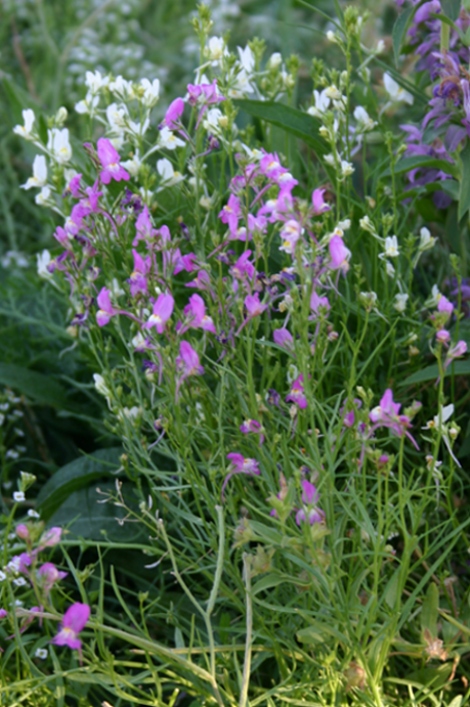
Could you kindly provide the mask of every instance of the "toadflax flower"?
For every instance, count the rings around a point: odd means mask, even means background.
[[[98,157],[103,168],[100,174],[100,177],[103,184],[109,184],[112,180],[119,181],[123,180],[127,182],[130,178],[129,173],[121,166],[119,154],[112,144],[111,141],[106,138],[100,138],[97,143],[97,149]]]
[[[260,475],[259,464],[255,459],[249,458],[245,458],[242,454],[233,452],[228,454],[227,457],[231,464],[231,470],[227,475],[224,480],[221,491],[221,496],[224,500],[224,493],[227,483],[234,474]]]
[[[33,176],[29,178],[25,184],[21,185],[22,189],[28,190],[35,187],[40,188],[46,186],[47,182],[47,166],[45,157],[42,155],[36,155],[36,156],[33,162]]]
[[[401,404],[394,402],[392,389],[387,389],[381,399],[379,405],[370,412],[369,418],[373,424],[372,432],[379,427],[387,427],[393,431],[397,436],[401,437],[405,434],[412,442],[415,447],[418,448],[417,443],[407,430],[411,427],[410,418],[406,415],[399,415]]]
[[[308,523],[312,525],[316,523],[322,523],[325,518],[325,514],[317,505],[319,498],[318,491],[314,484],[305,479],[301,481],[302,491],[302,508],[297,511],[296,516],[296,522],[299,526],[303,523]]]
[[[66,646],[74,650],[81,650],[81,641],[78,636],[85,626],[90,616],[90,608],[87,604],[76,603],[71,605],[64,615],[62,621],[61,628],[56,636],[52,639],[52,643],[59,646]]]
[[[290,393],[285,397],[286,402],[292,402],[296,404],[300,409],[305,409],[307,406],[307,400],[305,396],[303,381],[303,374],[300,374],[292,383]]]
[[[174,299],[171,294],[161,293],[158,297],[153,306],[153,311],[144,327],[149,329],[155,327],[159,334],[163,333],[166,323],[172,314],[174,306]]]

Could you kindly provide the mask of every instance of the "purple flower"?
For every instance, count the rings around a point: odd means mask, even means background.
[[[418,448],[416,442],[407,430],[411,427],[411,422],[408,416],[399,414],[401,404],[394,402],[392,389],[387,389],[381,399],[379,405],[370,412],[369,417],[374,424],[372,431],[379,427],[387,427],[393,431],[396,435],[400,437],[404,434],[410,439],[416,448]]]
[[[227,458],[231,464],[231,470],[224,480],[221,491],[221,496],[224,500],[224,492],[228,482],[233,475],[242,473],[249,475],[260,475],[259,464],[255,459],[249,458],[245,458],[241,453],[228,453]]]
[[[5,609],[1,608],[0,609],[0,619],[6,618],[8,616],[8,612]]]
[[[50,562],[45,563],[38,569],[37,574],[39,580],[42,586],[46,593],[50,592],[54,584],[58,581],[66,577],[68,573],[67,572],[59,571],[55,565]]]
[[[301,481],[302,491],[302,499],[303,507],[299,509],[296,515],[296,522],[299,526],[303,523],[307,522],[311,525],[323,522],[325,517],[324,512],[317,507],[319,496],[316,486],[305,479]]]
[[[16,526],[15,531],[17,536],[21,539],[26,541],[26,542],[30,541],[30,533],[28,527],[24,524],[20,524]]]
[[[330,309],[330,304],[327,296],[321,297],[313,289],[311,296],[310,303],[310,307],[312,311],[315,315],[322,314],[327,314]]]
[[[212,319],[210,316],[206,315],[206,310],[204,300],[197,294],[195,294],[190,297],[188,305],[184,309],[185,316],[189,318],[189,321],[187,327],[182,327],[179,333],[183,333],[188,327],[195,328],[200,328],[216,335],[216,329]]]
[[[161,293],[158,297],[153,306],[153,311],[144,327],[149,329],[155,327],[159,334],[163,333],[166,323],[172,314],[174,306],[174,299],[171,294]]]
[[[252,281],[256,273],[256,270],[253,264],[249,259],[251,255],[252,251],[248,250],[242,254],[230,269],[231,273],[235,278],[243,280],[245,277]]]
[[[215,78],[211,84],[203,83],[205,84],[195,84],[197,85],[188,84],[187,88],[189,96],[189,103],[194,106],[199,103],[205,105],[216,104],[225,100],[225,97],[219,94],[218,91],[217,81]]]
[[[235,238],[237,237],[238,222],[242,215],[240,205],[240,201],[238,197],[232,194],[231,194],[227,203],[219,213],[219,217],[222,223],[227,224],[231,235]]]
[[[462,356],[466,353],[468,349],[467,344],[464,340],[459,340],[455,346],[451,347],[447,353],[446,359],[444,364],[444,368],[447,368],[451,364],[453,360]]]
[[[245,297],[244,304],[249,318],[252,318],[261,314],[267,309],[267,305],[260,302],[258,291],[253,295],[249,295]]]
[[[292,402],[296,404],[300,409],[305,409],[307,406],[307,400],[305,396],[303,381],[303,374],[300,374],[292,383],[290,393],[285,397],[286,402]]]
[[[273,335],[274,342],[279,346],[288,350],[292,350],[294,341],[291,333],[284,327],[274,330]]]
[[[264,443],[265,438],[262,432],[262,427],[261,423],[257,421],[252,419],[248,419],[243,422],[239,429],[243,434],[247,434],[254,433],[259,434],[259,441],[260,445]]]
[[[120,158],[118,153],[108,138],[100,138],[97,143],[97,154],[103,168],[100,174],[100,177],[103,184],[109,184],[111,180],[120,181],[122,180],[127,181],[131,178],[128,173],[120,164]]]
[[[185,104],[183,99],[180,97],[174,100],[167,109],[162,125],[167,127],[171,130],[177,130],[180,126],[180,119],[184,111]]]
[[[445,329],[441,329],[436,332],[436,341],[439,343],[444,344],[448,344],[450,340],[450,332]]]
[[[201,366],[199,357],[197,353],[187,341],[182,340],[180,344],[179,355],[176,359],[176,364],[178,368],[182,373],[181,381],[186,378],[193,375],[202,375],[205,369]]]
[[[131,296],[135,297],[140,293],[146,295],[148,292],[148,288],[146,275],[148,274],[151,268],[151,260],[150,255],[144,258],[135,250],[133,249],[134,269],[128,281],[130,285]]]
[[[326,190],[327,189],[315,189],[312,194],[313,215],[318,215],[326,212],[327,211],[331,210],[331,206],[325,202],[323,196]]]
[[[56,636],[52,639],[52,643],[59,646],[67,646],[74,650],[81,650],[81,641],[77,636],[83,629],[88,621],[90,614],[90,608],[87,604],[76,603],[71,605],[64,615],[62,621],[61,628]]]
[[[151,223],[149,211],[147,206],[144,206],[143,210],[139,215],[136,221],[136,232],[137,232],[132,245],[135,247],[140,240],[144,240],[148,243],[153,238],[156,233],[156,231]]]
[[[107,325],[112,317],[116,314],[116,310],[112,306],[110,298],[111,292],[105,287],[103,287],[97,297],[97,302],[99,309],[96,315],[97,322],[100,327]]]
[[[438,302],[437,308],[439,312],[443,312],[449,315],[451,315],[454,309],[454,305],[443,295],[440,295]]]
[[[331,260],[330,263],[330,269],[335,270],[340,269],[345,273],[349,268],[348,262],[352,252],[345,246],[342,237],[338,236],[333,236],[329,242],[329,251]]]

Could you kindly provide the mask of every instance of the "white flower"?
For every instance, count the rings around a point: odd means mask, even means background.
[[[221,60],[223,56],[228,54],[223,38],[217,37],[211,37],[207,45],[206,50],[209,58],[212,62],[217,63]]]
[[[76,103],[74,107],[76,112],[80,114],[93,114],[94,110],[98,105],[100,99],[98,95],[88,92],[84,99]]]
[[[40,514],[36,511],[33,509],[29,509],[27,513],[28,517],[37,519],[38,518],[40,517]]]
[[[36,204],[40,205],[41,206],[45,206],[49,205],[49,201],[51,193],[50,187],[46,186],[42,187],[41,191],[36,195],[35,200]]]
[[[278,69],[279,67],[282,63],[282,55],[278,52],[274,52],[271,56],[268,61],[268,69],[273,70]]]
[[[388,276],[393,278],[395,274],[395,269],[391,262],[390,261],[386,261],[386,273]]]
[[[37,648],[35,652],[35,657],[41,659],[41,660],[45,660],[47,658],[48,654],[48,650],[45,648]]]
[[[132,159],[125,161],[121,162],[121,166],[129,172],[131,176],[135,177],[137,176],[142,163],[141,162],[138,149],[136,151]]]
[[[132,83],[126,80],[120,75],[116,77],[116,79],[109,84],[110,91],[119,97],[123,99],[130,99],[134,98],[134,92],[133,88]]]
[[[209,132],[213,134],[219,134],[221,130],[220,120],[225,117],[220,109],[216,108],[212,108],[206,112],[203,122],[203,127]]]
[[[327,40],[333,43],[336,43],[337,39],[337,37],[333,31],[332,30],[328,30],[326,33]]]
[[[377,46],[375,52],[376,54],[380,54],[384,51],[385,47],[385,43],[383,39],[380,39],[377,44]]]
[[[384,86],[386,91],[389,95],[393,102],[397,102],[402,101],[412,105],[414,101],[413,96],[409,92],[403,89],[386,71],[383,76]]]
[[[125,294],[125,292],[120,285],[117,279],[118,278],[113,278],[112,282],[111,283],[110,290],[112,294],[113,299],[116,299]]]
[[[352,163],[345,160],[341,160],[341,177],[345,177],[349,176],[353,174],[355,170],[353,165]]]
[[[324,156],[324,161],[329,165],[334,167],[336,163],[335,158],[333,154],[328,154]]]
[[[161,178],[162,183],[166,186],[171,186],[179,182],[184,178],[179,172],[174,170],[172,163],[166,158],[158,160],[156,164],[157,172]]]
[[[103,377],[99,374],[95,373],[94,375],[93,373],[94,384],[97,391],[104,396],[108,396],[110,392],[107,386]]]
[[[406,293],[400,293],[395,295],[395,300],[394,307],[399,313],[403,313],[405,311],[409,297],[410,296]]]
[[[361,106],[357,106],[354,111],[354,117],[356,120],[360,129],[364,131],[369,131],[373,129],[377,124],[368,114],[366,110]]]
[[[21,188],[28,190],[35,187],[42,187],[46,185],[47,181],[47,165],[45,157],[42,155],[36,155],[36,156],[33,162],[33,176],[29,178],[25,184],[21,185]]]
[[[48,131],[48,140],[47,147],[53,158],[60,164],[65,164],[70,161],[72,154],[69,138],[69,132],[67,128],[59,129],[53,128]]]
[[[24,126],[17,125],[13,128],[13,132],[28,140],[33,140],[32,132],[32,128],[35,120],[35,116],[34,111],[30,109],[22,110],[22,114],[24,122]]]
[[[13,494],[13,500],[17,503],[21,503],[25,501],[25,496],[24,492],[20,491],[15,491]]]
[[[344,98],[339,89],[334,84],[324,89],[324,92],[325,96],[332,100],[339,101],[340,101]]]
[[[238,46],[237,48],[239,56],[240,63],[243,69],[247,74],[251,74],[255,67],[255,58],[253,53],[249,46],[246,46],[244,50]]]
[[[143,78],[140,83],[144,90],[144,93],[142,98],[142,102],[146,107],[151,108],[157,103],[159,98],[160,92],[160,82],[158,78],[153,80],[151,83],[148,78]]]
[[[395,258],[399,256],[399,252],[398,241],[396,235],[390,236],[386,236],[385,241],[384,252],[378,257],[384,258],[388,257]]]
[[[420,228],[420,237],[419,250],[422,252],[429,249],[433,247],[436,241],[436,238],[432,237],[430,231],[426,227]]]
[[[128,112],[126,106],[122,104],[112,103],[106,109],[106,117],[109,124],[111,128],[114,132],[119,133],[125,128],[128,122]]]
[[[330,105],[330,97],[326,94],[327,89],[324,89],[320,92],[314,89],[313,93],[315,105],[308,109],[308,113],[316,117],[320,117],[329,109]]]
[[[6,577],[7,577],[6,573],[1,570],[0,571],[0,582],[5,581]]]
[[[169,128],[165,126],[160,130],[159,146],[170,150],[174,150],[178,147],[181,147],[185,145],[184,141],[175,135]]]
[[[51,261],[51,256],[49,251],[46,249],[41,252],[37,254],[37,272],[40,277],[46,279],[51,279],[52,273],[47,269]]]
[[[13,584],[18,587],[25,586],[27,583],[24,577],[19,577],[13,580]]]
[[[109,77],[102,77],[101,73],[97,69],[95,72],[87,71],[86,74],[85,83],[89,90],[94,94],[100,91],[104,87],[108,86],[109,82]]]
[[[149,126],[150,122],[148,117],[142,122],[140,122],[129,120],[128,123],[127,131],[141,137],[145,134]]]

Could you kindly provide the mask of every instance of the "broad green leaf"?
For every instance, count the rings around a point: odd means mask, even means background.
[[[67,539],[78,539],[82,538],[97,541],[125,542],[134,543],[143,537],[143,525],[133,522],[123,522],[126,515],[126,509],[114,505],[112,501],[107,500],[107,494],[115,495],[116,491],[114,482],[106,482],[90,486],[71,493],[66,500],[48,520],[48,527],[61,526],[68,530]],[[126,502],[132,505],[132,498]]]
[[[470,208],[470,144],[467,143],[461,153],[462,169],[462,175],[460,185],[458,213],[458,220],[460,221]]]
[[[415,156],[401,159],[394,167],[394,173],[399,174],[422,167],[438,169],[452,176],[457,179],[459,178],[459,172],[456,166],[444,160],[427,156]],[[392,173],[391,168],[388,168],[381,173],[380,178],[391,176]]]
[[[461,4],[461,0],[440,0],[441,7],[445,16],[446,16],[454,22],[459,16]]]
[[[0,363],[0,384],[5,385],[24,395],[34,403],[60,408],[67,406],[66,391],[58,381],[52,377],[15,364]]]
[[[318,132],[321,125],[319,121],[309,114],[285,105],[272,101],[236,100],[234,102],[237,107],[254,117],[270,123],[301,139],[308,145],[314,149],[318,155],[323,155],[328,152],[328,148],[324,140],[320,137]]]
[[[47,520],[65,501],[71,494],[115,472],[119,467],[119,458],[122,453],[122,448],[109,448],[95,451],[91,455],[83,456],[71,462],[55,472],[42,488],[37,499],[37,504],[41,511],[43,517]]]
[[[433,581],[429,585],[422,607],[421,614],[421,628],[423,632],[426,628],[433,638],[437,637],[437,622],[438,616],[439,594],[437,586]]]
[[[405,386],[436,380],[439,376],[438,364],[433,364],[413,374],[400,383],[400,386]],[[470,375],[470,360],[466,360],[462,361],[456,361],[447,368],[445,372],[445,377],[452,375]]]
[[[411,6],[399,15],[392,29],[392,37],[395,63],[398,67],[398,63],[400,55],[400,51],[408,28],[411,22],[411,20],[417,8],[415,6]]]

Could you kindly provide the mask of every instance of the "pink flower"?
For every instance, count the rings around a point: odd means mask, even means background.
[[[187,327],[183,327],[180,331],[182,334],[188,327],[193,328],[200,328],[216,335],[216,329],[212,318],[206,314],[206,310],[204,300],[197,294],[195,294],[190,297],[188,305],[184,309],[184,314],[189,320]]]
[[[265,438],[262,432],[262,427],[261,423],[257,421],[252,419],[248,419],[243,422],[239,429],[243,434],[247,434],[254,433],[259,434],[259,443],[263,444]]]
[[[45,531],[41,537],[39,545],[39,549],[43,549],[47,547],[52,547],[56,545],[60,542],[62,533],[62,528],[60,527],[54,526]]]
[[[112,306],[110,297],[111,293],[106,287],[103,287],[97,297],[97,302],[99,309],[96,315],[97,322],[100,327],[107,325],[112,317],[116,314],[116,310]]]
[[[150,272],[151,266],[151,260],[150,255],[144,258],[135,250],[133,249],[134,269],[128,281],[130,285],[131,296],[135,297],[140,293],[146,295],[148,292],[148,288],[146,275]]]
[[[289,350],[293,349],[293,345],[294,341],[291,333],[285,328],[283,327],[273,331],[273,337],[274,341],[277,345]]]
[[[341,269],[345,272],[348,270],[349,266],[348,262],[352,252],[344,245],[343,239],[339,236],[333,236],[329,242],[329,251],[331,260],[330,263],[330,268],[333,270]]]
[[[1,608],[0,609],[0,619],[6,618],[8,616],[8,612],[5,609]]]
[[[331,206],[324,201],[323,196],[326,190],[324,189],[315,189],[312,194],[312,199],[313,211],[314,215],[318,215],[330,210]]]
[[[200,364],[200,360],[198,354],[187,341],[182,340],[180,344],[179,355],[176,359],[177,368],[182,371],[182,376],[181,380],[193,375],[201,375],[204,373],[204,369]]]
[[[228,453],[227,458],[231,464],[231,470],[224,480],[221,491],[221,496],[224,500],[224,492],[228,482],[233,475],[241,473],[249,475],[260,475],[259,464],[255,459],[242,457],[244,456],[239,453]]]
[[[187,88],[189,95],[189,102],[191,105],[202,104],[208,105],[212,104],[216,104],[225,100],[225,97],[219,94],[218,91],[217,81],[215,78],[211,84],[195,84],[197,85],[188,84]]]
[[[280,236],[282,240],[282,244],[279,249],[291,255],[295,253],[295,249],[302,232],[302,228],[300,223],[293,219],[289,219],[284,225],[280,233]]]
[[[443,312],[449,315],[452,314],[453,310],[454,310],[454,306],[444,295],[440,295],[438,302],[437,308],[439,312]]]
[[[327,296],[321,297],[313,289],[311,296],[310,303],[310,307],[312,311],[316,315],[327,314],[330,309],[330,304]]]
[[[238,222],[242,215],[240,205],[240,201],[238,197],[232,194],[231,194],[227,203],[218,214],[221,222],[228,225],[231,234],[235,239],[237,236]]]
[[[307,406],[307,400],[305,396],[303,381],[303,374],[300,374],[292,383],[290,393],[285,397],[286,402],[293,402],[298,405],[299,409],[305,409]]]
[[[444,364],[444,368],[447,368],[451,364],[453,360],[462,356],[466,353],[468,348],[467,343],[463,340],[459,340],[457,344],[449,349],[447,353],[446,359]]]
[[[156,231],[151,223],[149,211],[147,206],[144,206],[143,210],[139,215],[136,221],[136,232],[137,232],[132,244],[135,247],[140,240],[144,240],[148,243],[153,238],[156,233]]]
[[[391,389],[387,389],[381,399],[379,405],[370,412],[369,417],[374,424],[372,432],[379,427],[388,427],[395,434],[400,437],[405,434],[412,442],[417,449],[417,443],[407,430],[411,427],[411,422],[408,416],[399,414],[401,404],[393,402],[393,393]]]
[[[319,495],[315,485],[304,479],[301,483],[302,489],[302,498],[303,508],[299,510],[296,515],[296,523],[300,526],[302,522],[307,522],[311,525],[323,522],[325,517],[324,512],[316,506],[318,505]]]
[[[38,569],[37,574],[39,580],[44,590],[48,593],[56,582],[66,577],[68,573],[67,572],[59,571],[55,565],[50,562],[46,562]]]
[[[16,526],[15,531],[18,537],[23,540],[28,541],[30,540],[30,533],[28,527],[24,524],[20,524]]]
[[[450,340],[450,332],[445,329],[441,329],[436,332],[436,340],[438,343],[447,344]]]
[[[162,124],[167,127],[171,130],[176,130],[180,127],[181,123],[180,119],[184,111],[185,104],[183,99],[180,97],[174,100],[170,105],[167,110]]]
[[[261,314],[267,309],[267,305],[260,302],[258,291],[253,295],[249,295],[245,297],[244,304],[249,318],[252,318]]]
[[[252,281],[256,273],[256,270],[253,264],[249,259],[251,255],[252,250],[247,250],[241,255],[231,268],[230,271],[233,276],[238,279],[245,279],[245,277]]]
[[[282,174],[289,172],[286,168],[281,165],[278,155],[274,153],[266,153],[262,159],[261,159],[259,167],[262,174],[276,181],[280,178]]]
[[[69,607],[63,617],[61,628],[56,636],[52,639],[52,643],[59,646],[67,646],[74,650],[81,650],[81,641],[77,636],[83,629],[88,621],[90,614],[90,608],[87,604],[75,603]]]
[[[127,181],[131,178],[128,173],[120,164],[120,158],[118,153],[108,138],[100,138],[97,143],[97,154],[103,168],[100,174],[100,177],[103,184],[109,184],[111,180],[120,181],[122,180]]]
[[[166,323],[171,316],[174,308],[174,299],[171,294],[161,293],[157,299],[153,306],[153,312],[148,321],[143,327],[150,329],[154,326],[159,334],[163,333]]]

